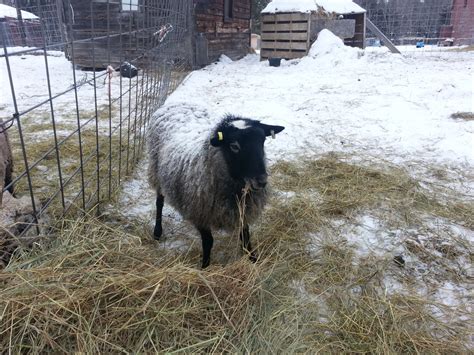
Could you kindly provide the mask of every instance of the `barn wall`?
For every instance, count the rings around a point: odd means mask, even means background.
[[[366,16],[365,12],[360,14],[350,14],[344,15],[344,19],[350,19],[355,20],[355,33],[353,37],[345,39],[344,42],[346,45],[354,47],[365,48],[366,30]]]
[[[88,68],[105,68],[109,65],[116,67],[124,60],[133,61],[133,59],[140,55],[137,51],[138,44],[142,45],[141,41],[145,41],[149,34],[135,33],[131,38],[128,34],[120,36],[114,35],[130,28],[133,30],[143,27],[143,19],[139,18],[139,13],[131,12],[122,12],[120,2],[98,2],[78,0],[70,0],[74,15],[72,30],[69,34],[70,38],[78,42],[74,44],[74,61],[76,65]],[[123,53],[124,58],[119,57],[119,53]],[[93,42],[88,39],[92,38],[96,38]],[[72,49],[68,48],[69,56]],[[94,24],[94,28],[92,28],[92,20]],[[113,36],[105,38],[109,34]],[[109,17],[109,24],[107,20]]]
[[[455,45],[467,45],[474,44],[474,0],[453,0],[452,21],[452,35],[455,39]]]
[[[224,20],[224,0],[195,0],[195,17],[197,34],[203,36],[207,39],[208,55],[208,63],[216,61],[222,53],[233,59],[238,59],[244,56],[248,53],[250,45],[250,34],[251,0],[233,0],[233,18],[227,21]]]

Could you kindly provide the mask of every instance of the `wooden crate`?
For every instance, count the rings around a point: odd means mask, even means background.
[[[310,28],[311,22],[309,13],[279,13],[277,14],[262,14],[261,49],[261,59],[276,58],[291,59],[304,57],[308,52],[310,44]]]

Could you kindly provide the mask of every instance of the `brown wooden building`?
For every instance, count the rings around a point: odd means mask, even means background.
[[[66,23],[72,23],[67,30],[69,39],[74,39],[74,57],[71,48],[67,49],[68,55],[78,66],[90,68],[105,68],[109,64],[115,67],[125,60],[137,65],[149,55],[175,61],[186,57],[192,67],[200,67],[216,61],[223,53],[233,59],[241,58],[248,53],[250,45],[250,26],[251,0],[158,0],[64,0]],[[159,43],[159,29],[170,24],[173,28],[162,43]],[[87,39],[95,37],[93,42]]]
[[[452,45],[470,45],[474,44],[474,0],[452,0],[451,16],[451,20],[449,25],[442,26],[440,32],[440,41],[448,39]]]
[[[251,31],[250,28],[251,6],[251,0],[194,0],[194,15],[196,35],[196,65],[203,65],[217,60],[223,53],[232,59],[238,59],[246,55],[249,52]]]

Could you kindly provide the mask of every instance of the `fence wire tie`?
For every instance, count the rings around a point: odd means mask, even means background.
[[[168,23],[165,25],[161,26],[159,30],[154,33],[153,36],[158,36],[158,40],[161,44],[166,37],[169,32],[173,31],[174,28],[173,28],[172,24]]]

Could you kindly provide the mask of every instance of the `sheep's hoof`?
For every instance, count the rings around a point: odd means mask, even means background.
[[[256,253],[252,252],[251,252],[249,256],[249,260],[253,263],[255,263],[258,259],[258,255]]]
[[[162,235],[162,226],[160,225],[156,225],[154,229],[154,239],[156,240],[160,240],[160,239]]]

